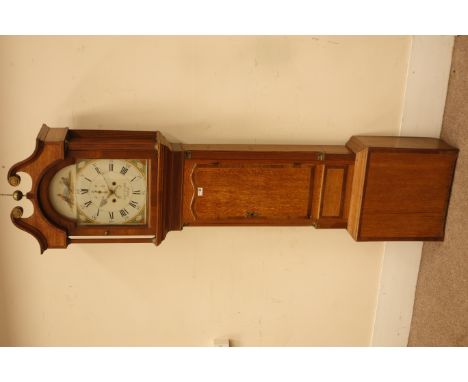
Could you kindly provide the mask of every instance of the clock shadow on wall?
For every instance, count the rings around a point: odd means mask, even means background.
[[[179,105],[173,107],[169,104],[153,105],[146,107],[128,108],[124,105],[114,106],[108,109],[104,109],[97,113],[76,114],[71,120],[74,129],[93,130],[160,131],[170,143],[177,143],[187,142],[192,143],[255,144],[259,142],[263,144],[296,144],[300,145],[304,144],[304,136],[292,129],[279,128],[274,134],[269,133],[274,130],[278,121],[271,125],[268,118],[254,122],[248,114],[215,110],[209,110],[209,118],[199,119],[185,116],[185,114],[190,115],[190,109],[184,108]],[[342,139],[331,136],[326,140],[331,144],[341,143]],[[174,115],[180,116],[174,124]],[[312,133],[319,130],[311,128]],[[219,122],[223,120],[222,127]],[[152,123],[146,121],[157,121]],[[260,128],[260,132],[255,131]]]
[[[128,131],[146,131],[150,132],[161,131],[170,142],[181,143],[177,133],[174,135],[169,132],[177,132],[184,136],[191,133],[206,130],[209,125],[208,123],[174,123],[174,115],[181,114],[180,107],[176,108],[172,108],[167,105],[154,106],[153,109],[142,107],[136,109],[123,106],[115,106],[107,111],[103,110],[98,113],[75,114],[71,121],[74,129],[85,130],[100,130],[107,131],[111,130]],[[146,121],[159,121],[155,123],[146,122]],[[165,120],[169,123],[160,122]]]

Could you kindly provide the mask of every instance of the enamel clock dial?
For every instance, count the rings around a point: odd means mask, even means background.
[[[63,168],[55,174],[51,181],[49,191],[49,200],[56,211],[63,216],[76,222],[80,225],[146,225],[147,217],[147,161],[134,159],[85,159],[77,161],[77,163]]]

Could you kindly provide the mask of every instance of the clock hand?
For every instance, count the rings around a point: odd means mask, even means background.
[[[103,196],[99,205],[99,207],[102,207],[107,204],[108,198],[109,197],[104,196],[104,198]]]
[[[109,191],[111,191],[112,190],[107,180],[104,175],[105,174],[101,174],[102,177],[105,183],[108,190]]]

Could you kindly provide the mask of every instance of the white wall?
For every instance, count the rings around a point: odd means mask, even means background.
[[[316,230],[310,227],[219,228],[192,228],[170,233],[158,249],[150,245],[75,245],[66,250],[51,250],[41,257],[35,239],[12,226],[8,214],[15,204],[14,200],[0,199],[0,291],[0,343],[16,345],[211,345],[214,338],[230,337],[235,345],[369,345],[373,328],[383,249],[383,243],[355,243],[345,230]],[[410,45],[409,37],[333,37],[0,37],[0,174],[4,191],[12,190],[5,181],[8,167],[32,153],[37,132],[43,122],[53,127],[116,129],[159,129],[169,138],[187,143],[345,143],[352,134],[399,134]]]

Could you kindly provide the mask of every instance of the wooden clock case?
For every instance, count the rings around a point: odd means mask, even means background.
[[[25,195],[33,203],[34,211],[30,217],[23,218],[21,206],[14,208],[10,216],[14,224],[34,236],[40,244],[41,253],[48,248],[65,248],[71,243],[124,243],[151,242],[159,245],[170,230],[180,230],[185,226],[228,225],[271,225],[294,226],[309,225],[318,228],[347,228],[354,240],[443,240],[446,215],[458,151],[441,140],[432,138],[383,137],[352,137],[345,146],[213,145],[187,145],[168,142],[160,132],[139,131],[73,130],[66,128],[50,128],[43,124],[36,141],[36,149],[30,157],[14,165],[8,172],[8,181],[13,187],[21,183],[17,172],[26,172],[32,177],[32,189]],[[122,225],[82,226],[59,215],[50,204],[48,187],[53,175],[60,169],[81,159],[145,159],[149,162],[148,179],[148,223],[141,226]]]
[[[11,216],[15,225],[33,235],[39,241],[41,253],[48,248],[66,248],[70,243],[105,242],[153,242],[158,245],[164,238],[167,232],[172,229],[181,229],[181,221],[177,220],[180,197],[174,189],[180,186],[180,178],[176,179],[172,174],[179,174],[182,164],[182,152],[174,153],[165,145],[170,145],[159,132],[145,132],[78,130],[71,130],[67,128],[53,128],[43,125],[37,137],[35,150],[29,158],[14,165],[8,172],[8,179],[11,185],[17,185],[20,179],[17,173],[22,171],[28,173],[32,179],[32,190],[25,195],[33,203],[34,213],[28,218],[21,218],[22,211],[18,206],[13,210]],[[58,170],[81,159],[102,159],[146,159],[148,163],[148,193],[147,197],[148,215],[147,224],[138,226],[132,225],[79,225],[74,221],[65,218],[56,212],[50,202],[48,189],[50,181]]]

